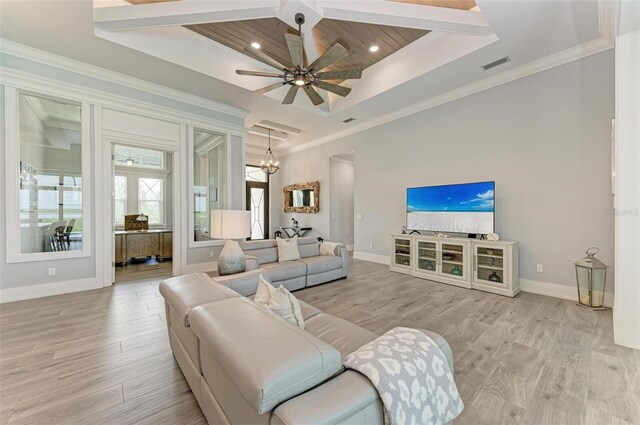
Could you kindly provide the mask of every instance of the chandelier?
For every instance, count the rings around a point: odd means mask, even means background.
[[[270,175],[276,173],[279,169],[279,162],[275,158],[271,150],[270,141],[271,141],[270,137],[271,129],[268,129],[268,149],[265,154],[264,158],[261,162],[260,167],[265,174]]]

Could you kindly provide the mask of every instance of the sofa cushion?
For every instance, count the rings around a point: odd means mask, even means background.
[[[248,403],[260,414],[270,411],[281,403],[306,391],[322,383],[340,370],[342,359],[340,352],[328,344],[271,313],[262,306],[245,297],[229,299],[194,308],[189,314],[189,320],[201,343],[201,350],[206,350],[209,355],[214,358]]]
[[[317,239],[318,238],[312,237],[304,237],[302,238],[298,238],[298,249],[300,253],[301,258],[305,258],[309,257],[318,256],[320,255],[320,244]]]
[[[303,301],[298,299],[298,302],[300,305],[302,315],[305,321],[318,314],[322,313],[322,311],[315,307]]]
[[[297,236],[293,238],[288,240],[277,237],[276,239],[278,255],[278,261],[282,262],[300,259],[300,253],[298,249]]]
[[[245,241],[239,243],[245,255],[249,255],[257,258],[257,260],[260,265],[268,263],[276,262],[278,261],[277,246],[275,240],[268,240]]]
[[[291,261],[271,263],[262,265],[263,269],[267,270],[271,282],[276,282],[300,277],[304,277],[307,273],[307,267],[305,263],[298,260],[299,261]]]
[[[341,257],[317,256],[315,257],[304,258],[299,260],[303,262],[307,265],[307,275],[316,274],[339,269],[343,267],[343,262]]]
[[[305,323],[305,330],[338,350],[343,358],[347,355],[355,351],[362,346],[376,339],[377,335],[359,326],[340,318],[324,313],[320,313],[308,319]]]
[[[171,308],[183,322],[184,326],[189,326],[188,318],[188,314],[191,309],[196,306],[211,302],[234,297],[240,297],[240,294],[225,286],[214,281],[206,273],[193,273],[167,279],[161,282],[159,287],[159,291]]]

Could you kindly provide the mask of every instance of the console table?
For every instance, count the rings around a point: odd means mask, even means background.
[[[312,227],[281,227],[280,230],[286,234],[288,238],[292,238],[296,236],[301,237],[303,237],[307,235],[312,229]]]
[[[146,231],[115,231],[115,262],[126,266],[128,259],[140,257],[155,257],[160,261],[172,257],[173,246],[172,245],[172,230],[150,230]]]
[[[518,242],[508,241],[499,241],[495,242],[484,240],[457,238],[439,238],[434,236],[418,235],[392,234],[391,271],[403,273],[422,278],[471,289],[476,289],[512,297],[520,292],[518,276]]]

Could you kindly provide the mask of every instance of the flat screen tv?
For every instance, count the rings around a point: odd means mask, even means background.
[[[483,234],[494,233],[494,211],[495,181],[482,182],[411,188],[407,188],[407,216],[406,225],[409,230],[428,231],[448,233]]]

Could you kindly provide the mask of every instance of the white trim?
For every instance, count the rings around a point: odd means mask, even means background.
[[[102,288],[102,284],[94,277],[89,278],[66,281],[53,282],[49,282],[26,286],[0,289],[0,303],[5,303],[23,300],[45,297],[89,290]]]
[[[63,69],[101,80],[153,94],[221,113],[244,119],[249,113],[248,111],[208,99],[200,97],[143,80],[71,59],[24,45],[0,37],[0,52],[38,63]]]
[[[186,268],[184,270],[184,274],[189,273],[208,272],[217,271],[217,261],[212,261],[186,265]]]
[[[383,115],[348,128],[280,152],[280,156],[285,156],[320,145],[351,135],[424,111],[498,86],[507,83],[577,60],[614,48],[613,43],[602,36],[598,38],[582,44],[491,76],[422,101]]]
[[[382,255],[374,254],[358,251],[353,251],[353,258],[355,259],[372,262],[385,265],[391,265],[390,257]]]
[[[557,283],[544,282],[525,279],[519,279],[520,289],[521,291],[531,293],[563,299],[575,301],[577,302],[578,297],[577,288],[575,285],[565,285]],[[612,293],[605,293],[604,301],[603,302],[606,307],[612,307],[614,296]]]

